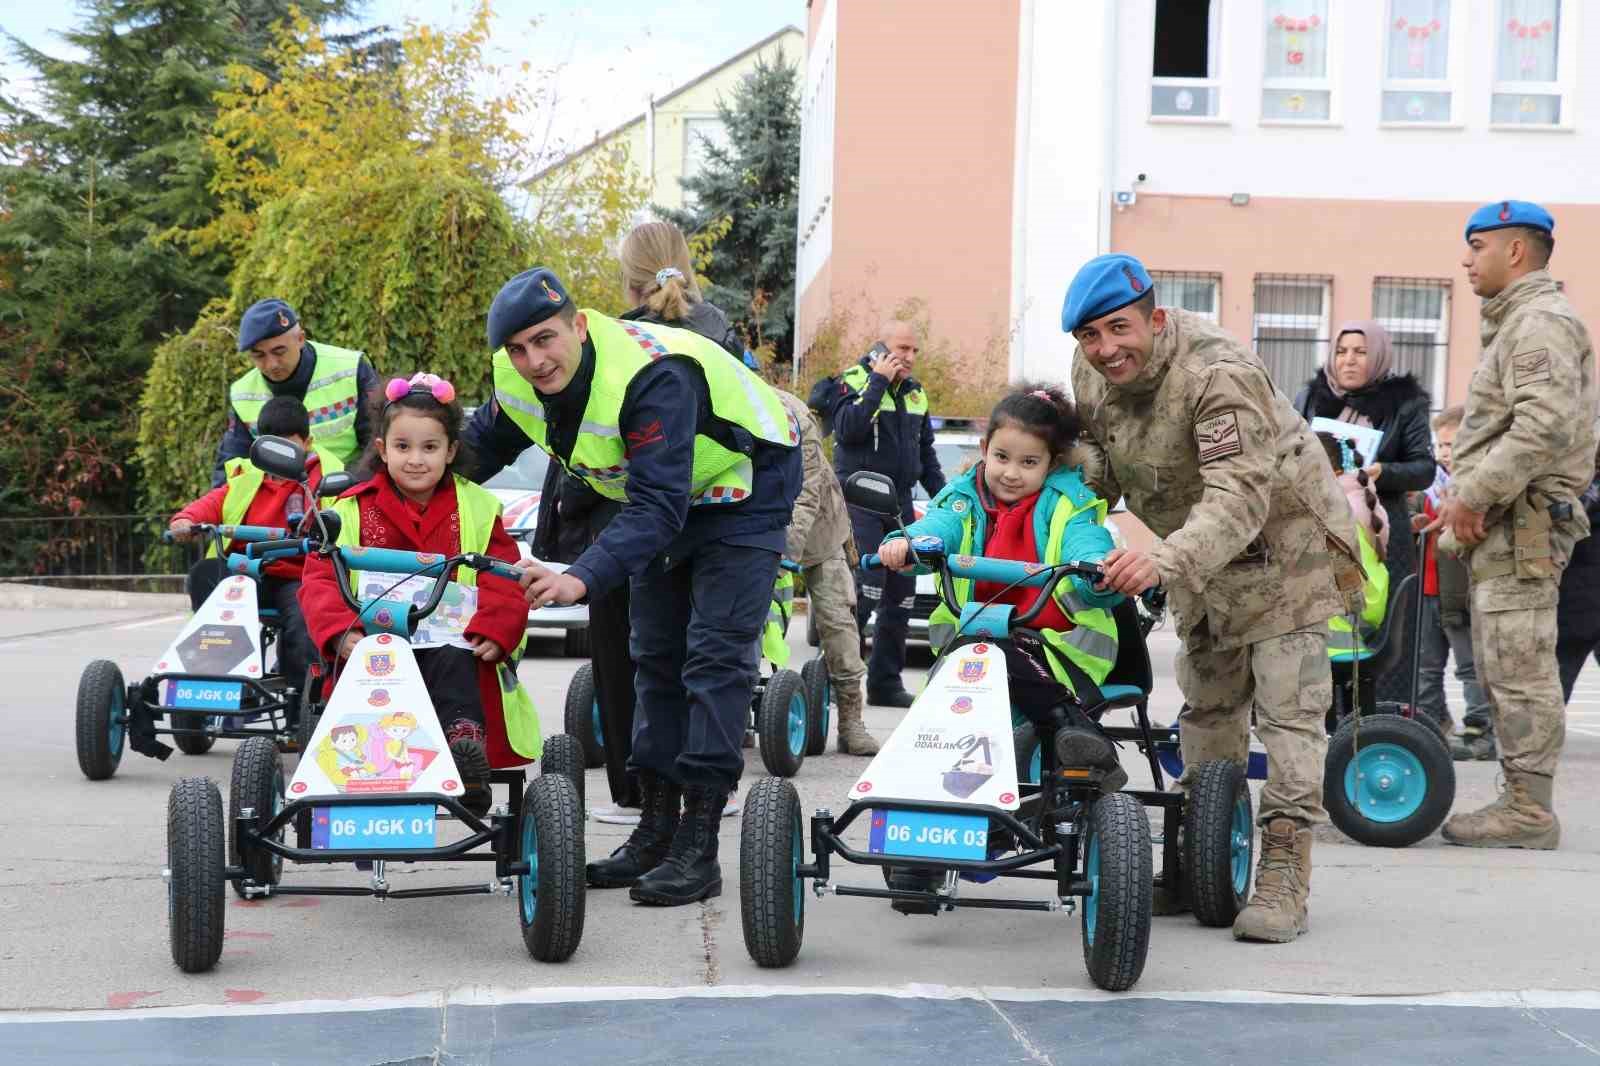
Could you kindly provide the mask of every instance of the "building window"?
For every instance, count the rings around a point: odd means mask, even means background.
[[[1155,271],[1151,274],[1155,285],[1157,303],[1162,306],[1179,308],[1195,313],[1215,322],[1219,320],[1220,300],[1220,274],[1195,272]]]
[[[1163,118],[1213,118],[1221,115],[1220,58],[1220,0],[1157,0],[1154,30],[1150,115]]]
[[[1269,121],[1330,121],[1333,117],[1333,88],[1330,76],[1330,28],[1327,0],[1263,0],[1265,55],[1263,72],[1262,119]]]
[[[1331,277],[1312,275],[1261,274],[1255,277],[1254,292],[1253,344],[1276,386],[1292,397],[1325,361],[1329,346],[1331,294]]]
[[[729,143],[726,130],[720,118],[713,116],[691,117],[684,118],[684,159],[682,177],[686,179],[693,177],[702,170],[708,160],[707,147],[725,149]]]
[[[1491,102],[1491,123],[1497,125],[1570,126],[1569,104],[1575,58],[1565,26],[1563,0],[1497,0],[1497,20],[1495,26],[1495,74]]]
[[[1450,0],[1390,0],[1386,37],[1386,62],[1382,96],[1382,121],[1390,123],[1449,123],[1453,121],[1454,88],[1451,73],[1453,27]]]
[[[1443,407],[1449,335],[1450,281],[1446,279],[1379,277],[1374,280],[1372,317],[1391,335],[1393,372],[1413,374],[1421,386],[1430,392],[1435,409]]]

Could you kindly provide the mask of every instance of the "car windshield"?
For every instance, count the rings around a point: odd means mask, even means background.
[[[939,459],[941,469],[947,479],[952,480],[975,464],[979,457],[979,444],[971,442],[940,441],[936,438],[934,445],[935,451]],[[913,487],[913,499],[925,500],[929,498],[925,488],[919,483]]]
[[[549,456],[537,447],[530,447],[523,452],[514,463],[506,467],[484,483],[484,488],[534,491],[541,490],[549,463]]]

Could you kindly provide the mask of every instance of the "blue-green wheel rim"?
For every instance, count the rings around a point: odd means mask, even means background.
[[[524,925],[532,925],[538,905],[537,881],[538,877],[538,844],[536,823],[531,811],[524,811],[521,836],[523,858],[528,866],[528,872],[520,877],[519,891]]]
[[[790,753],[797,757],[803,755],[806,744],[808,707],[804,692],[797,690],[791,698],[788,710],[788,744]]]
[[[1249,882],[1253,831],[1249,798],[1247,794],[1237,798],[1233,810],[1230,829],[1230,851],[1232,886],[1235,896],[1244,896]]]
[[[1097,835],[1090,835],[1085,862],[1085,879],[1090,887],[1090,893],[1084,903],[1083,925],[1086,942],[1093,947],[1096,928],[1100,882],[1100,849]]]
[[[1420,759],[1409,749],[1393,743],[1377,743],[1362,748],[1354,754],[1347,764],[1344,775],[1345,799],[1362,818],[1369,821],[1387,824],[1403,821],[1417,813],[1427,796],[1429,784],[1427,772]]]
[[[804,883],[799,874],[803,845],[801,822],[798,813],[792,822],[792,841],[791,868],[793,879],[793,919],[797,928],[801,923],[804,910]]]
[[[1042,780],[1042,744],[1035,744],[1030,757],[1028,765],[1026,783],[1038,785]]]
[[[119,685],[112,688],[110,712],[108,716],[108,749],[111,756],[116,759],[121,754],[125,738],[127,717],[124,704],[125,695]]]
[[[604,746],[604,736],[598,698],[592,701],[591,710],[593,737],[596,745]]]

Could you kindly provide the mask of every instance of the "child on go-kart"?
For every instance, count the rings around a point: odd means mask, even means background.
[[[372,471],[371,478],[346,492],[334,506],[343,519],[338,543],[452,556],[473,550],[515,564],[520,554],[501,523],[499,503],[490,493],[454,473],[466,463],[459,441],[463,415],[452,385],[434,375],[417,373],[409,380],[394,378],[374,401],[374,440],[358,469]],[[527,604],[516,582],[486,572],[475,576],[460,567],[453,580],[477,586],[478,606],[463,631],[471,650],[453,645],[415,649],[415,658],[465,786],[463,805],[481,816],[490,806],[490,768],[521,765],[537,754],[537,720],[529,698],[516,679],[515,663],[508,655],[521,647],[526,628]],[[301,598],[313,640],[330,663],[346,659],[364,634],[358,618],[343,601],[330,560],[314,555],[306,563]]]
[[[1115,545],[1103,524],[1107,505],[1087,488],[1078,467],[1067,466],[1067,455],[1079,434],[1079,422],[1071,402],[1057,386],[1016,385],[993,409],[977,466],[949,483],[931,503],[924,518],[906,528],[910,536],[937,536],[946,552],[1045,564],[1100,561]],[[1097,590],[1080,576],[1064,579],[1031,628],[1038,635],[1016,631],[1003,643],[1013,708],[1040,724],[1088,725],[1079,707],[1085,689],[1105,681],[1117,657],[1117,628],[1110,609],[1123,598],[1117,593]],[[957,579],[952,597],[959,606],[969,602],[1011,604],[1019,614],[1030,608],[1043,590],[1032,587],[1007,588],[998,584]],[[1094,734],[1103,744],[1092,745],[1094,767],[1106,774],[1104,787],[1112,792],[1126,781],[1111,743]],[[957,620],[941,605],[929,619],[930,641],[942,655],[956,642]],[[911,566],[909,542],[895,531],[878,548],[883,565],[900,571]],[[976,639],[962,634],[959,643]]]
[[[226,463],[226,483],[184,507],[172,519],[168,527],[176,540],[193,539],[198,524],[255,525],[293,529],[301,516],[311,513],[312,502],[297,483],[266,474],[243,457]],[[278,657],[280,674],[292,685],[300,685],[313,651],[298,598],[302,577],[303,557],[273,560],[262,569],[261,602],[276,609],[279,617]],[[291,396],[275,396],[262,407],[255,432],[288,438],[307,450],[307,480],[313,491],[321,476],[320,459],[310,448],[309,415],[301,401]],[[218,556],[214,542],[204,558],[191,569],[186,583],[193,610],[198,611],[227,573],[225,559]]]
[[[1328,654],[1332,660],[1347,661],[1357,656],[1364,659],[1370,655],[1370,643],[1380,629],[1386,614],[1389,591],[1389,576],[1385,563],[1389,531],[1386,514],[1380,506],[1363,467],[1364,457],[1348,443],[1327,432],[1318,432],[1317,436],[1346,496],[1358,534],[1364,578],[1363,609],[1354,632],[1348,616],[1336,615],[1329,622]]]

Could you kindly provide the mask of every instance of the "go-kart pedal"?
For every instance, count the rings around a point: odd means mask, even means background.
[[[1064,777],[1081,779],[1096,785],[1104,792],[1117,792],[1127,783],[1128,775],[1121,765],[1114,745],[1104,734],[1093,728],[1077,726],[1063,726],[1055,733],[1054,742],[1057,769]]]

